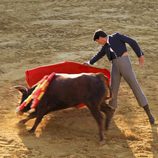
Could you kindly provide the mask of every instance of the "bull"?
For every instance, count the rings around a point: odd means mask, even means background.
[[[114,112],[105,102],[109,98],[110,90],[109,86],[107,83],[108,79],[101,73],[84,73],[80,74],[56,74],[52,81],[50,83],[45,93],[39,103],[34,112],[30,113],[26,118],[19,122],[24,124],[29,120],[35,118],[36,118],[35,122],[33,126],[29,131],[34,133],[37,127],[41,121],[44,115],[45,115],[52,111],[55,111],[68,108],[73,107],[81,103],[86,105],[90,111],[92,115],[96,121],[98,125],[99,131],[99,137],[101,142],[104,142],[104,128],[106,131],[109,127],[110,122]],[[35,86],[31,88],[26,88],[22,86],[16,86],[15,88],[19,90],[22,94],[21,104],[30,94],[31,94],[36,87],[37,86]],[[20,112],[24,113],[29,111],[31,107],[31,103],[30,103]],[[104,122],[104,117],[105,119],[105,125]],[[105,115],[106,117],[102,116]]]

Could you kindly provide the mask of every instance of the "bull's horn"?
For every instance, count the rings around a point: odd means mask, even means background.
[[[16,86],[13,87],[18,90],[22,93],[23,93],[23,94],[27,92],[29,90],[25,87],[20,85]]]

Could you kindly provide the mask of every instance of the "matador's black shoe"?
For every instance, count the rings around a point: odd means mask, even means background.
[[[150,105],[147,105],[143,107],[149,119],[149,121],[151,125],[155,124],[155,120],[154,117],[150,111],[149,106]]]

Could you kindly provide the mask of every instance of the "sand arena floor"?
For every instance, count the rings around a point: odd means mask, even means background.
[[[144,112],[138,105],[129,87],[122,78],[118,101],[119,106],[116,112],[109,131],[105,133],[106,137],[106,143],[103,147],[98,144],[98,129],[96,123],[87,109],[78,110],[76,109],[70,109],[49,114],[45,117],[34,135],[30,135],[27,131],[32,125],[34,120],[30,121],[23,127],[18,126],[17,123],[21,118],[17,117],[15,113],[15,109],[18,104],[20,97],[19,93],[11,87],[19,84],[26,85],[24,75],[24,70],[43,65],[52,64],[66,60],[74,61],[83,63],[92,57],[98,50],[98,45],[92,41],[93,32],[100,27],[109,34],[116,32],[120,32],[136,39],[140,45],[145,54],[145,64],[144,68],[140,68],[138,64],[138,60],[134,52],[128,47],[129,52],[136,75],[149,101],[151,109],[158,121],[158,64],[157,60],[158,54],[158,47],[157,43],[158,39],[158,0],[110,0],[112,1],[104,0],[83,0],[24,0],[0,0],[0,101],[0,158],[97,158],[142,158],[146,157],[151,158],[158,158],[158,125],[150,126]],[[110,68],[110,64],[106,58],[103,58],[94,66]]]

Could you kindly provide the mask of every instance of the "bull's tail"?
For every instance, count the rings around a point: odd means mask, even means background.
[[[99,76],[101,80],[105,83],[105,88],[106,86],[107,92],[105,98],[105,100],[110,100],[112,98],[112,94],[109,80],[103,73],[98,73],[95,75]]]

